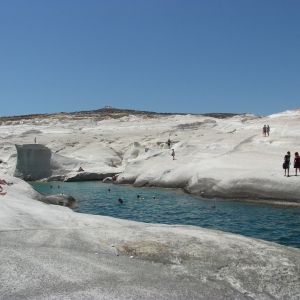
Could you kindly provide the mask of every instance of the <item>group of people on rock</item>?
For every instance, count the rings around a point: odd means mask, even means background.
[[[284,157],[283,167],[284,171],[284,176],[290,177],[289,171],[291,163],[291,155],[289,150],[286,155]],[[297,174],[298,169],[300,174],[300,157],[298,152],[295,152],[294,156],[294,160],[293,164],[295,169],[295,176],[299,176]]]
[[[262,132],[264,137],[269,136],[270,130],[270,126],[268,125],[264,125],[263,128]]]

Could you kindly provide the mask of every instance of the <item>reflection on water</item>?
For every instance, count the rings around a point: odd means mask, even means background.
[[[37,182],[31,182],[31,185],[40,192],[47,195],[61,193],[72,195],[79,202],[72,210],[81,213],[96,214],[149,223],[178,224],[192,225],[234,233],[275,242],[281,244],[300,248],[300,207],[228,201],[212,201],[200,200],[176,190],[147,188],[134,188],[130,186],[123,186],[108,184],[104,184],[98,181],[94,182],[59,182],[61,183],[47,182],[43,183]],[[123,204],[119,203],[118,198],[123,199]],[[151,200],[154,195],[157,200]],[[137,199],[137,195],[140,195],[140,200]],[[214,205],[216,208],[209,208]]]

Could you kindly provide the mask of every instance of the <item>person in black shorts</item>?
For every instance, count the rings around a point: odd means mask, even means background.
[[[297,176],[297,171],[299,168],[299,174],[300,172],[300,160],[299,153],[297,152],[295,152],[294,163],[295,172],[295,176]]]
[[[289,173],[290,163],[290,151],[288,151],[286,155],[285,154],[284,159],[283,168],[285,172],[284,176],[290,177]]]
[[[168,139],[167,144],[169,149],[170,149],[171,141],[172,140]]]

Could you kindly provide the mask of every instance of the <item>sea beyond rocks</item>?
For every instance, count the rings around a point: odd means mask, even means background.
[[[0,294],[2,299],[192,299],[300,299],[300,250],[242,236],[190,226],[146,224],[107,217],[75,213],[69,208],[40,202],[43,197],[21,178],[28,175],[42,177],[47,174],[46,180],[76,178],[80,166],[89,174],[119,174],[117,182],[145,186],[178,187],[190,192],[207,196],[254,196],[298,201],[300,177],[284,177],[281,167],[286,150],[298,151],[298,125],[300,114],[298,109],[266,117],[260,117],[249,114],[220,117],[220,116],[138,113],[122,113],[106,107],[107,113],[83,113],[1,118],[0,178],[10,183],[1,185],[6,195],[0,195],[0,243],[1,277]],[[35,158],[42,158],[36,153],[43,148],[48,158],[45,171],[40,166],[42,160],[37,164]],[[271,128],[270,137],[263,137],[261,131],[263,124],[269,124]],[[15,145],[29,147],[30,151],[21,149],[19,154]],[[16,168],[18,159],[29,164],[20,166]],[[170,137],[171,143],[170,150],[166,142]],[[175,161],[171,155],[172,148],[175,152]],[[33,155],[25,159],[27,153]]]

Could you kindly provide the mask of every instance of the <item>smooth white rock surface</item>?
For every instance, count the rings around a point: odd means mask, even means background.
[[[55,118],[1,122],[0,130],[1,136],[0,151],[0,178],[14,184],[10,186],[2,185],[6,195],[0,197],[0,298],[5,299],[262,299],[300,299],[300,250],[246,237],[190,226],[173,226],[146,224],[105,217],[75,213],[69,208],[42,203],[40,194],[35,191],[25,182],[10,175],[14,174],[17,155],[15,145],[33,144],[35,136],[38,144],[48,147],[55,155],[56,176],[64,175],[68,178],[77,175],[76,171],[80,165],[88,172],[98,174],[120,173],[118,181],[132,183],[137,186],[150,185],[168,187],[179,187],[198,194],[202,191],[205,196],[247,196],[252,195],[298,201],[300,177],[283,178],[282,162],[286,151],[298,152],[300,132],[297,127],[300,119],[300,111],[294,110],[262,118],[250,114],[224,119],[190,115],[162,116],[128,116],[99,120],[95,118],[73,118],[65,116]],[[172,161],[171,152],[165,143],[169,137],[176,152],[176,160]],[[269,123],[271,130],[270,137],[262,137],[262,126]],[[111,167],[111,159],[115,165]]]
[[[0,197],[0,299],[7,299],[174,299],[300,299],[300,250],[250,238],[192,226],[177,226],[147,224],[116,219],[107,217],[75,213],[67,207],[46,204],[38,201],[39,195],[26,182],[0,172],[0,177],[14,184],[10,186],[2,185],[7,194]]]
[[[300,116],[300,110],[292,110],[264,117],[247,114],[221,119],[198,115],[131,115],[120,117],[112,115],[105,117],[76,118],[66,114],[44,119],[23,120],[2,122],[0,129],[1,142],[0,147],[0,157],[3,161],[0,168],[6,174],[14,175],[17,155],[15,145],[33,144],[36,136],[37,143],[52,150],[51,166],[52,174],[47,178],[71,180],[93,179],[100,179],[119,172],[118,183],[131,183],[136,186],[154,186],[184,188],[186,191],[208,197],[270,198],[288,200],[298,202],[300,193],[300,177],[292,176],[286,179],[282,168],[283,158],[288,150],[292,153],[300,150],[300,131],[298,127]],[[263,137],[262,128],[265,123],[271,126],[270,137]],[[171,147],[175,150],[176,156],[174,162],[166,143],[170,137],[172,143]],[[79,175],[76,171],[81,165],[86,172]],[[291,175],[295,174],[292,166]]]

